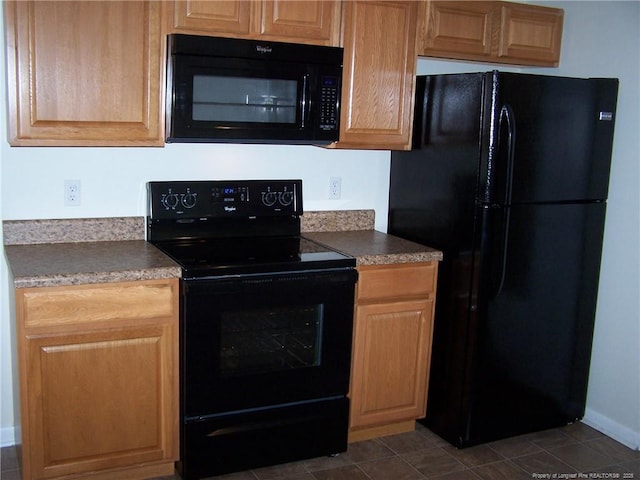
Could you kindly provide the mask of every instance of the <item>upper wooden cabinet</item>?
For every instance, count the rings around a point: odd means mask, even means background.
[[[560,9],[498,1],[429,1],[420,5],[423,11],[420,15],[419,35],[422,37],[419,55],[457,59],[536,66],[558,66],[560,57],[563,19],[563,10]]]
[[[416,64],[416,21],[419,3],[412,1],[384,1],[362,0],[362,1],[343,1],[343,31],[344,65],[340,136],[337,147],[370,149],[405,150],[410,149],[414,99]]]
[[[163,97],[160,93],[164,82],[164,44],[161,33],[161,2],[101,1],[11,1],[5,3],[9,120],[9,143],[14,146],[111,145],[164,145],[164,116]]]
[[[278,41],[334,46],[339,45],[340,25],[340,2],[331,0],[296,1],[292,0],[254,0],[202,1],[186,0],[165,4],[172,10],[170,14],[171,22],[169,30],[175,33],[187,33],[246,38],[259,38]]]

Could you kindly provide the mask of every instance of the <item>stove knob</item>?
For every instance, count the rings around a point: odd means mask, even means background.
[[[192,208],[196,205],[197,197],[197,193],[192,193],[188,192],[188,193],[182,195],[181,198],[181,203],[184,208]]]
[[[163,205],[164,205],[166,209],[175,209],[179,202],[179,198],[177,194],[164,194],[161,201]]]
[[[266,206],[273,206],[276,202],[278,199],[278,194],[274,192],[267,192],[262,194],[262,203]]]
[[[286,206],[290,205],[293,201],[294,196],[292,191],[285,191],[281,193],[280,192],[279,200],[280,204],[284,206]]]

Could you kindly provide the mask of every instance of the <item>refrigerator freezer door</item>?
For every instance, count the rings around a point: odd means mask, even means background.
[[[515,145],[512,178],[511,203],[537,203],[607,199],[609,174],[618,83],[617,79],[581,79],[505,73],[499,73],[497,92],[496,119],[503,107],[508,106],[514,113]],[[500,182],[492,185],[491,203],[502,203],[505,185]],[[497,162],[495,178],[504,178],[507,174],[499,172],[507,167],[506,162]],[[505,136],[501,134],[500,142],[506,142]]]
[[[443,250],[446,259],[461,252],[470,252],[472,237],[481,139],[481,120],[484,74],[465,74],[461,75],[418,76],[416,83],[416,107],[414,131],[414,150],[407,152],[393,152],[390,171],[389,232]]]
[[[473,374],[470,388],[467,432],[463,442],[472,444],[562,425],[582,417],[584,413],[606,203],[599,202],[590,204],[520,205],[505,209],[485,209],[484,225],[496,225],[495,230],[485,232],[480,263],[480,292],[477,317],[475,355],[470,361]],[[508,232],[501,231],[504,217],[508,217]],[[504,238],[506,251],[491,247],[501,244]]]

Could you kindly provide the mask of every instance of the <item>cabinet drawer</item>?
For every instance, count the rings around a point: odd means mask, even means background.
[[[49,326],[57,326],[82,323],[87,324],[115,320],[127,320],[168,317],[177,315],[177,280],[161,280],[163,281],[136,282],[22,289],[17,290],[16,299],[19,317],[21,316],[25,328]]]
[[[433,294],[436,284],[437,262],[429,263],[387,265],[381,266],[365,266],[359,267],[359,280],[357,290],[357,298],[359,302],[370,300],[399,298],[422,297]]]

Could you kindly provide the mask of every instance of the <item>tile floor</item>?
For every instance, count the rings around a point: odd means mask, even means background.
[[[521,436],[461,450],[456,449],[420,425],[412,432],[350,444],[347,452],[334,458],[325,457],[215,477],[216,480],[422,480],[427,479],[450,480],[508,480],[553,478],[562,479],[640,479],[640,453],[624,446],[582,423],[577,423],[567,427]],[[14,447],[4,447],[2,451],[0,477],[4,480],[21,480]],[[177,475],[154,480],[180,480]]]

